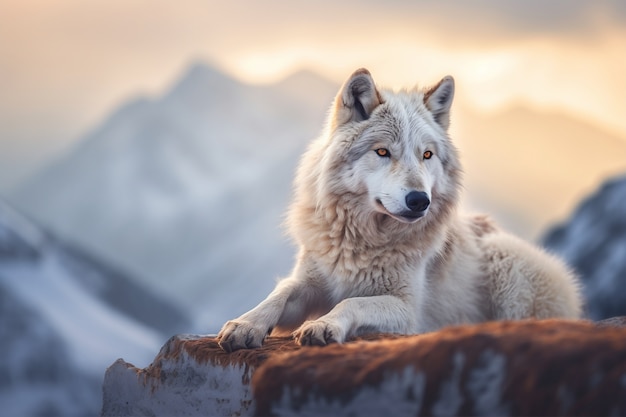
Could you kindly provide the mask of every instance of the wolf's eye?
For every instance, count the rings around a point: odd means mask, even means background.
[[[425,151],[423,154],[423,158],[426,159],[430,159],[433,155],[432,151]]]
[[[383,157],[390,157],[390,153],[388,149],[384,148],[379,148],[374,150],[378,156]]]

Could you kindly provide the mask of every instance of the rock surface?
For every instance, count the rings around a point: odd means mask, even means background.
[[[136,416],[140,415],[185,416],[208,415],[214,416],[253,415],[253,401],[250,382],[254,371],[271,355],[295,350],[299,348],[292,340],[285,338],[269,338],[262,348],[251,350],[242,350],[229,354],[220,349],[214,337],[206,337],[190,335],[179,335],[171,338],[163,347],[151,365],[144,369],[137,368],[120,359],[107,369],[103,389],[103,403],[102,416]]]
[[[269,338],[263,348],[226,353],[221,350],[213,337],[176,336],[169,340],[149,367],[140,370],[120,359],[106,370],[102,416],[140,415],[439,415],[626,415],[626,318],[615,318],[601,323],[559,320],[500,322],[447,328],[437,332],[413,336],[375,335],[340,345],[301,348],[288,338]]]

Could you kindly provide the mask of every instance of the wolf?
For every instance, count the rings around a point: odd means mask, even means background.
[[[294,268],[258,306],[223,326],[217,337],[220,346],[227,351],[259,347],[274,328],[289,331],[300,345],[325,345],[369,332],[412,334],[433,331],[444,326],[495,320],[560,317],[575,319],[581,316],[581,298],[578,278],[563,262],[540,249],[501,230],[485,215],[464,215],[458,210],[462,171],[458,152],[448,134],[455,84],[449,75],[431,87],[395,91],[377,88],[368,69],[358,69],[341,87],[331,107],[324,130],[303,155],[294,182],[294,196],[287,215],[288,230],[299,248]]]

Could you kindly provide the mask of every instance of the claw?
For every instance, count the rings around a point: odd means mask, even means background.
[[[336,343],[338,342],[334,336],[332,330],[326,328],[324,332],[324,337],[326,345],[327,344]]]
[[[223,349],[225,352],[230,353],[234,351],[234,350],[232,346],[229,342],[222,340],[218,341],[218,343],[221,349]]]

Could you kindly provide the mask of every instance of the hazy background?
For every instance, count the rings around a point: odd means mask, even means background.
[[[110,1],[106,2],[6,0],[0,6],[0,190],[11,191],[73,145],[124,101],[138,95],[155,97],[167,90],[194,62],[206,62],[245,83],[271,83],[305,67],[339,84],[357,67],[368,67],[379,84],[394,87],[433,83],[447,73],[457,78],[456,133],[461,146],[470,129],[463,130],[461,107],[484,115],[519,105],[536,111],[562,114],[622,140],[626,137],[626,5],[621,1],[471,1],[453,4],[432,1],[262,2],[227,2],[187,1],[182,5],[164,1]],[[567,186],[548,197],[550,201],[564,203],[555,207],[544,201],[545,195],[524,197],[536,199],[534,206],[550,219],[562,218],[583,190],[588,192],[597,180],[596,169],[581,160],[577,173],[579,191]],[[509,129],[521,134],[533,126],[515,125]],[[552,160],[554,175],[558,175],[560,160]],[[492,153],[489,157],[505,159],[512,155]],[[563,132],[558,139],[566,142],[571,132]],[[573,139],[570,146],[582,146]],[[515,183],[508,188],[519,192]],[[502,137],[504,150],[508,138]],[[542,153],[538,148],[526,152]]]
[[[249,309],[269,292],[276,278],[289,273],[294,249],[279,229],[298,156],[321,128],[327,109],[340,84],[358,67],[368,67],[379,85],[394,88],[432,85],[447,73],[455,76],[457,86],[450,133],[460,149],[465,167],[465,208],[487,212],[512,231],[535,242],[557,223],[565,222],[584,199],[598,190],[599,185],[626,172],[626,3],[622,1],[514,1],[482,0],[453,3],[437,1],[252,2],[162,1],[4,0],[0,5],[0,334],[0,351],[7,360],[0,363],[0,405],[11,414],[89,414],[98,409],[99,385],[105,366],[120,356],[144,367],[171,333],[216,332],[224,321]],[[572,255],[575,260],[594,243],[611,255],[612,262],[603,264],[603,277],[618,275],[626,255],[624,239],[626,228],[596,225],[596,217],[626,219],[625,193],[616,181],[594,204],[585,203],[583,227],[553,230],[548,241]],[[28,365],[43,357],[56,367],[35,378]],[[611,280],[603,279],[602,297],[619,293]],[[41,352],[39,346],[58,346]]]
[[[458,100],[479,111],[493,111],[515,103],[567,113],[622,137],[626,136],[625,100],[626,82],[626,5],[621,0],[603,1],[566,0],[545,2],[538,0],[524,2],[487,0],[460,2],[453,5],[437,1],[239,2],[185,1],[182,5],[163,1],[58,1],[4,0],[0,6],[0,189],[9,190],[34,172],[53,155],[66,149],[123,101],[137,94],[159,95],[194,61],[203,60],[248,83],[273,82],[299,69],[309,68],[339,83],[356,67],[368,66],[379,83],[394,87],[433,82],[449,72],[458,80]]]

